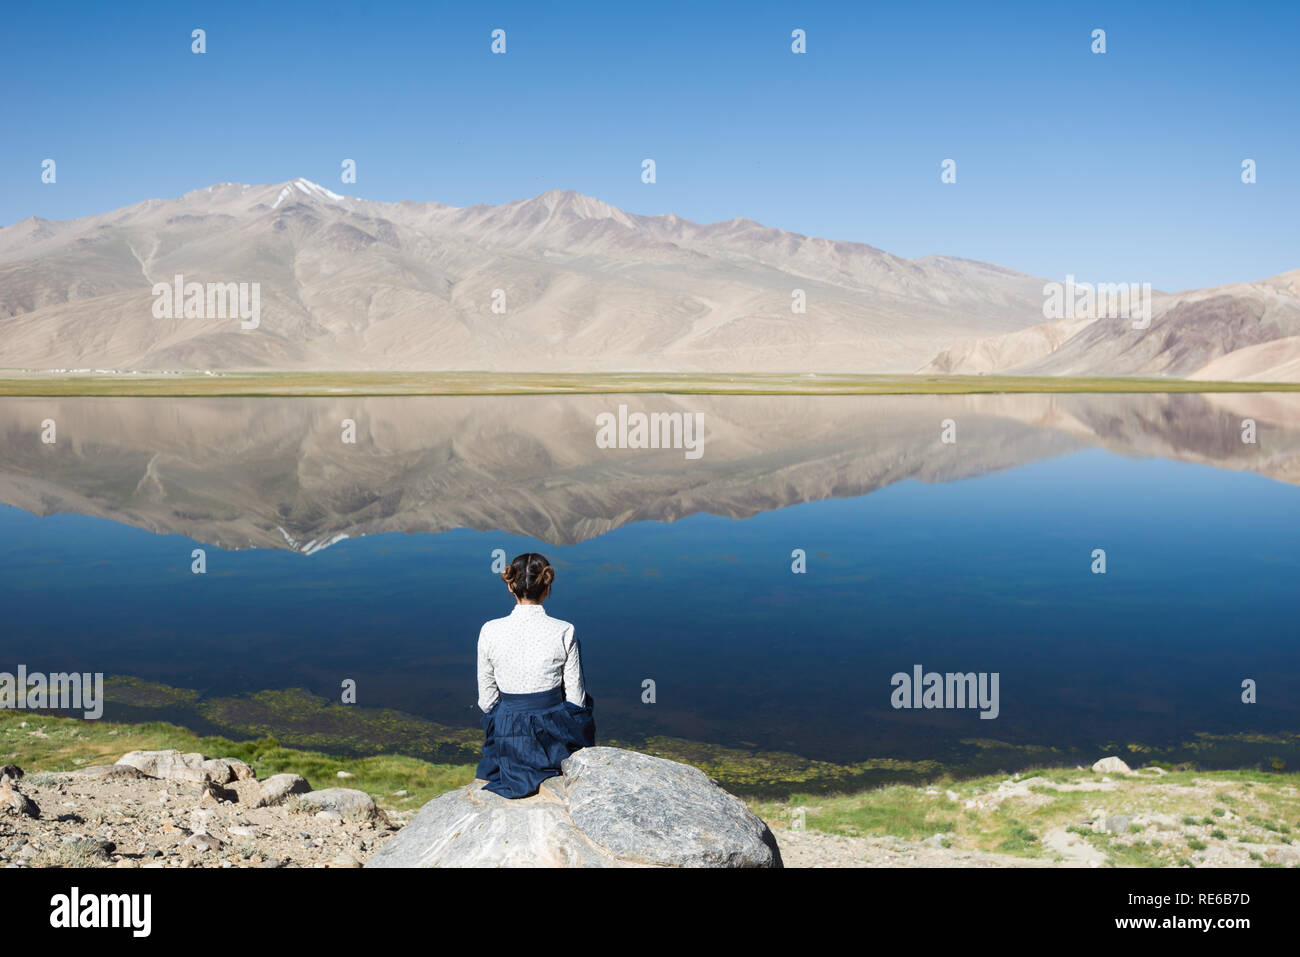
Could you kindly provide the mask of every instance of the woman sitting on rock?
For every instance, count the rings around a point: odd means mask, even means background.
[[[512,799],[534,794],[543,780],[561,774],[560,763],[576,750],[595,745],[594,702],[585,687],[579,646],[572,623],[549,617],[543,608],[556,572],[543,555],[528,553],[517,556],[500,575],[517,602],[510,615],[485,622],[478,638],[478,691],[485,739],[476,777],[487,782],[485,789]]]

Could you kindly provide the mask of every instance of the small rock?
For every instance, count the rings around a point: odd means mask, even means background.
[[[230,779],[227,769],[204,769],[205,756],[198,753],[183,753],[175,749],[151,751],[131,751],[119,758],[116,764],[133,766],[149,777],[171,780],[181,780],[196,783],[221,777],[217,783],[223,784]]]
[[[253,801],[253,806],[257,807],[274,806],[282,804],[292,795],[310,793],[311,785],[300,775],[288,773],[283,773],[271,776],[260,783],[259,796]]]
[[[79,769],[76,773],[82,776],[111,780],[127,780],[144,779],[149,777],[137,768],[131,765],[113,764],[115,765],[98,765]]]
[[[205,761],[203,766],[213,772],[214,777],[219,776],[219,769],[224,767],[229,773],[229,778],[218,783],[228,783],[232,781],[253,780],[257,777],[253,768],[242,760],[231,758],[219,758]]]
[[[82,838],[78,838],[65,843],[70,854],[79,854],[94,860],[107,860],[108,855],[100,844],[94,841]]]
[[[1114,834],[1127,834],[1133,819],[1127,815],[1112,815],[1105,819],[1104,829],[1108,832]]]
[[[13,815],[35,818],[39,819],[41,815],[38,805],[20,792],[9,778],[5,778],[0,785],[0,810]]]
[[[312,809],[336,812],[342,818],[369,819],[379,816],[380,812],[369,794],[359,790],[342,788],[331,788],[318,791],[313,791],[303,795],[301,799],[304,809]]]
[[[1101,759],[1094,763],[1091,768],[1093,772],[1103,774],[1128,774],[1132,773],[1130,767],[1122,760],[1115,756],[1109,756]]]
[[[213,851],[218,850],[223,846],[223,842],[210,834],[199,832],[191,835],[184,841],[185,845],[205,851]]]
[[[238,792],[211,781],[207,780],[199,782],[200,800],[204,802],[225,803],[234,803],[238,801]]]

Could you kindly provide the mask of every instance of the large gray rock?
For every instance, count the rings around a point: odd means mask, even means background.
[[[204,762],[204,768],[212,768],[214,772],[223,767],[229,771],[229,781],[241,780],[255,780],[256,774],[253,768],[242,760],[231,758],[216,758]]]
[[[92,766],[79,769],[75,773],[83,776],[108,780],[137,780],[149,777],[132,765],[119,764],[107,765]]]
[[[41,816],[38,805],[20,792],[11,780],[6,779],[0,786],[0,811],[16,815],[37,818]]]
[[[244,762],[229,758],[207,759],[200,753],[182,753],[177,749],[153,751],[132,751],[120,758],[116,764],[134,767],[146,775],[154,778],[221,785],[237,780],[251,779],[254,775],[253,769]]]
[[[271,776],[260,783],[257,792],[250,802],[256,807],[282,805],[292,794],[304,794],[311,791],[311,786],[303,776],[291,773],[279,773]]]
[[[342,788],[330,788],[302,794],[299,799],[304,810],[333,812],[348,820],[361,820],[379,817],[380,812],[371,796],[361,790]]]
[[[1103,825],[1105,831],[1114,834],[1128,834],[1133,818],[1129,815],[1112,815],[1106,817]]]
[[[563,775],[545,782],[537,795],[513,801],[484,790],[481,780],[428,802],[415,818],[368,860],[366,867],[613,867],[646,866],[709,867],[781,867],[781,860],[774,836],[763,822],[694,767],[621,749],[598,747],[578,751],[562,764]]]
[[[1116,756],[1108,756],[1099,760],[1092,765],[1092,771],[1096,773],[1109,774],[1131,774],[1132,772],[1129,766],[1122,760]]]

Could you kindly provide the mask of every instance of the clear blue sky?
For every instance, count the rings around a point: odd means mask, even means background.
[[[801,233],[865,242],[905,256],[941,253],[991,261],[1050,278],[1143,282],[1168,290],[1259,278],[1300,267],[1300,3],[1256,3],[647,3],[10,3],[3,13],[0,53],[7,88],[0,102],[0,222],[86,215],[223,181],[266,184],[303,175],[341,192],[376,199],[495,203],[568,187],[645,215],[672,212],[700,222],[743,216]],[[640,183],[640,162],[647,156],[658,162],[658,183]],[[490,31],[506,29],[508,53],[490,54]],[[357,160],[358,183],[340,184],[340,162]],[[807,30],[808,54],[790,53],[790,32]],[[207,30],[207,54],[190,53],[192,28]],[[940,184],[940,162],[957,160],[957,184]],[[1092,29],[1106,29],[1108,53],[1090,53]],[[57,184],[40,183],[41,160],[57,161]],[[1240,163],[1257,160],[1258,183],[1240,183]]]

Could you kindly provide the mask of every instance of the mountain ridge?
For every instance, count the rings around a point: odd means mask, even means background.
[[[422,369],[531,371],[890,371],[914,367],[958,334],[1010,331],[1033,322],[1040,307],[1039,281],[1004,267],[940,256],[908,261],[863,243],[828,240],[769,227],[742,217],[702,225],[673,214],[635,215],[573,190],[559,189],[502,204],[456,207],[432,201],[387,202],[348,197],[301,177],[273,185],[216,184],[169,199],[152,198],[94,216],[58,221],[27,219],[0,230],[0,367],[31,369]],[[201,282],[258,282],[265,322],[251,335],[208,318],[154,320],[151,287],[177,276]]]
[[[558,189],[496,205],[452,206],[434,201],[381,201],[350,197],[300,177],[273,184],[218,183],[169,199],[152,198],[94,216],[55,221],[30,217],[0,229],[0,368],[45,371],[72,368],[165,371],[183,370],[802,373],[1019,372],[1061,375],[1196,375],[1231,352],[1236,358],[1215,367],[1257,381],[1267,368],[1300,377],[1289,350],[1250,348],[1300,335],[1300,270],[1257,282],[1156,295],[1152,329],[1135,331],[1112,321],[1054,329],[1044,322],[1044,281],[1007,267],[953,256],[900,257],[868,244],[826,239],[769,227],[743,217],[702,224],[672,214],[636,215],[574,190]],[[243,326],[222,314],[154,317],[155,290],[178,276],[190,283],[256,285],[260,316]]]

